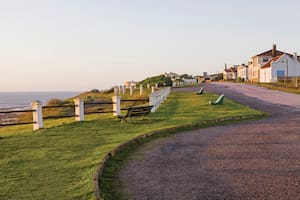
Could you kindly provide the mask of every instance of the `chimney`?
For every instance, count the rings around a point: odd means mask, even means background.
[[[276,57],[276,44],[273,44],[272,55],[272,57]]]

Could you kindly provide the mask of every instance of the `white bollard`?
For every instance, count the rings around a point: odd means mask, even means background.
[[[143,85],[141,83],[140,88],[140,96],[144,95],[143,94]]]
[[[75,121],[84,121],[84,100],[79,98],[75,98],[77,99],[74,99],[75,109]]]
[[[147,85],[147,89],[150,89],[150,84],[148,83]]]
[[[114,96],[112,97],[113,107],[113,116],[120,116],[121,114],[121,100],[120,96]]]
[[[155,89],[158,89],[158,83],[155,84]]]
[[[36,102],[32,102],[31,107],[32,105],[32,110],[34,110],[33,113],[33,122],[34,122],[33,126],[33,130],[37,130],[41,128],[43,128],[43,118],[42,109],[42,105],[40,101],[34,101]]]

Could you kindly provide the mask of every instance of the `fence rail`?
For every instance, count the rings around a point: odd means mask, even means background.
[[[0,111],[0,114],[4,114],[15,113],[19,113],[32,112],[36,110],[11,110],[9,111]]]
[[[0,127],[3,126],[1,127],[5,126],[9,126],[22,125],[30,124],[34,124],[36,122],[22,122],[18,123],[6,123],[0,124]]]

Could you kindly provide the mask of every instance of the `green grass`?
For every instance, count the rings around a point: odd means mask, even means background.
[[[200,96],[190,93],[177,92],[172,94],[157,112],[149,115],[146,120],[137,119],[133,119],[131,123],[121,123],[110,114],[92,115],[86,116],[86,122],[73,122],[72,118],[53,120],[49,120],[45,122],[46,129],[33,132],[30,125],[0,128],[0,148],[1,153],[0,160],[0,199],[93,199],[93,176],[103,157],[110,151],[120,144],[142,134],[156,130],[187,124],[195,123],[200,121],[230,116],[256,114],[261,113],[226,99],[223,106],[208,106],[208,100],[216,99],[216,95],[208,94]]]
[[[258,86],[264,87],[272,90],[277,90],[290,93],[300,94],[300,87],[296,87],[292,86],[292,83],[290,83],[287,85],[284,83],[252,83]]]

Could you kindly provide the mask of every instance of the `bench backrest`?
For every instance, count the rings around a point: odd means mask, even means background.
[[[215,104],[223,104],[224,96],[224,94],[221,94],[216,101]]]
[[[201,87],[198,93],[198,94],[202,94],[204,89],[205,88]]]
[[[154,106],[131,106],[133,107],[129,107],[128,110],[128,111],[125,117],[131,117],[140,116],[144,116],[150,113],[151,112],[151,108]]]

